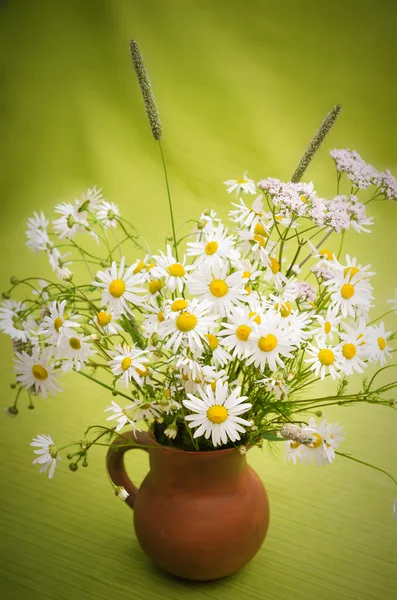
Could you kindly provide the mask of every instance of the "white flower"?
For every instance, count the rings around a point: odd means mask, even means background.
[[[227,375],[226,370],[217,371],[215,366],[206,365],[202,367],[201,372],[201,377],[195,378],[189,378],[183,377],[184,383],[184,388],[186,392],[192,394],[196,394],[199,388],[205,388],[206,385],[210,385],[213,391],[215,391],[216,382],[219,380],[223,381],[227,380]]]
[[[124,272],[125,257],[122,257],[119,268],[117,268],[117,263],[113,262],[111,268],[97,273],[97,277],[101,282],[93,282],[93,285],[102,289],[102,297],[101,301],[102,305],[107,305],[114,314],[118,316],[127,312],[132,312],[128,304],[141,305],[143,300],[138,294],[146,291],[138,285],[142,282],[142,278],[139,274],[135,274],[133,265]]]
[[[329,423],[324,419],[318,426],[313,416],[309,420],[309,427],[313,440],[310,444],[303,445],[301,453],[301,461],[309,465],[314,457],[317,466],[329,464],[335,459],[335,450],[344,439],[342,432],[344,428],[338,424],[333,424]]]
[[[246,205],[242,199],[239,200],[239,204],[233,203],[231,204],[236,207],[236,210],[231,210],[229,213],[230,220],[237,223],[242,227],[252,228],[253,232],[257,234],[261,234],[261,231],[255,231],[255,227],[258,225],[262,228],[266,229],[268,233],[269,231],[268,227],[265,227],[264,219],[269,219],[269,213],[265,213],[263,203],[263,195],[261,194],[256,197],[250,208]]]
[[[228,186],[226,190],[229,194],[236,191],[236,197],[240,193],[246,193],[255,194],[256,189],[255,182],[247,177],[247,172],[245,172],[243,177],[238,180],[233,180],[231,179],[224,182],[224,184]]]
[[[240,440],[240,433],[245,433],[245,429],[241,425],[250,426],[250,422],[238,416],[246,412],[253,405],[243,402],[248,398],[245,396],[240,396],[241,390],[240,386],[235,387],[229,395],[228,382],[217,381],[214,393],[211,386],[207,386],[205,391],[201,388],[198,390],[200,397],[193,396],[192,394],[188,394],[189,400],[184,400],[183,404],[195,414],[188,415],[184,418],[189,422],[189,428],[197,428],[194,434],[194,438],[204,435],[207,440],[211,435],[213,445],[216,446],[223,444],[227,444],[229,439],[233,442]]]
[[[151,298],[144,306],[145,313],[144,314],[144,321],[142,325],[144,331],[147,337],[150,337],[154,333],[158,333],[159,328],[161,323],[165,318],[164,310],[160,308],[155,300]]]
[[[184,380],[188,379],[199,382],[203,381],[202,364],[194,357],[190,356],[187,349],[183,349],[181,354],[177,357],[175,365],[177,369],[181,371]]]
[[[103,199],[102,191],[101,189],[97,190],[95,186],[92,188],[88,188],[86,192],[82,194],[81,198],[75,200],[76,207],[78,213],[82,213],[86,211],[92,211],[98,208],[98,206],[101,202],[106,203]]]
[[[396,287],[394,298],[388,300],[387,303],[391,305],[391,310],[397,311],[397,289]]]
[[[231,236],[227,236],[227,231],[221,223],[216,226],[210,221],[201,232],[201,234],[198,240],[194,242],[188,242],[187,247],[187,255],[196,257],[196,264],[204,263],[209,266],[222,266],[227,259],[234,261],[239,258],[239,253],[235,248],[235,239]]]
[[[90,229],[87,221],[83,216],[83,214],[78,212],[78,206],[65,202],[56,206],[54,210],[57,213],[61,215],[61,217],[53,221],[53,227],[56,234],[62,239],[66,238],[69,239],[73,238],[76,234],[83,233]]]
[[[65,265],[72,264],[72,260],[65,260],[71,253],[65,253],[62,255],[57,248],[54,247],[47,251],[47,254],[49,261],[51,267],[56,274],[59,279],[63,281],[70,281],[73,274],[70,269]]]
[[[102,310],[96,314],[96,319],[91,322],[96,325],[103,334],[109,335],[121,333],[123,330],[121,326],[115,321],[116,317],[112,311],[107,312],[104,310]]]
[[[324,340],[330,339],[332,341],[334,337],[338,331],[338,326],[342,320],[342,316],[338,316],[338,310],[335,308],[328,308],[326,315],[314,315],[314,317],[318,322],[318,326],[311,331],[312,335]]]
[[[221,322],[224,329],[220,331],[218,335],[224,336],[224,345],[232,352],[233,356],[241,358],[246,357],[249,353],[253,344],[252,339],[252,333],[258,326],[257,321],[258,319],[256,313],[252,312],[245,306],[241,306],[233,311],[228,317],[227,321]]]
[[[175,439],[177,435],[178,432],[177,427],[175,423],[173,423],[164,431],[164,435],[170,439]]]
[[[66,334],[62,337],[57,347],[57,357],[65,360],[62,365],[62,370],[65,372],[70,372],[74,367],[77,372],[86,364],[89,359],[89,357],[96,353],[96,352],[88,342],[91,338],[91,336],[85,336],[79,335],[71,330],[63,332]]]
[[[160,336],[164,338],[169,337],[165,346],[168,350],[170,347],[175,353],[181,346],[188,347],[194,352],[203,350],[203,345],[202,341],[208,333],[216,327],[216,323],[217,315],[211,314],[211,305],[208,301],[201,302],[195,298],[189,305],[186,310],[179,313],[170,313],[165,320],[160,323],[158,331]]]
[[[31,330],[35,327],[35,322],[32,316],[28,314],[28,305],[22,302],[11,300],[5,300],[0,307],[0,330],[7,334],[14,340],[18,340],[25,342],[31,338]]]
[[[263,384],[268,392],[273,392],[278,399],[283,398],[281,397],[287,398],[288,394],[289,388],[286,382],[281,378],[265,377],[262,379],[258,380],[258,383]]]
[[[134,403],[123,409],[116,402],[112,401],[112,406],[107,407],[104,412],[112,412],[111,416],[107,417],[107,421],[111,420],[116,419],[117,424],[116,428],[116,432],[119,432],[127,423],[133,427],[133,430],[141,431],[137,427],[135,422],[136,420],[136,412]]]
[[[201,299],[209,302],[214,312],[221,316],[225,316],[231,313],[245,298],[247,293],[244,288],[245,282],[242,277],[243,273],[239,270],[227,276],[228,269],[227,265],[221,266],[216,265],[210,266],[203,264],[196,270],[194,274],[189,277],[188,284],[189,292]]]
[[[322,339],[317,339],[317,347],[310,343],[306,349],[306,352],[313,358],[306,359],[305,362],[311,365],[310,370],[314,371],[316,376],[320,376],[323,380],[328,370],[333,380],[334,378],[340,377],[339,372],[341,365],[341,351],[339,346],[334,347],[328,346]]]
[[[242,253],[246,255],[251,259],[258,261],[264,265],[269,266],[269,255],[273,252],[277,245],[264,231],[261,233],[255,233],[255,229],[253,230],[244,230],[239,232],[239,247]]]
[[[29,218],[27,224],[28,228],[26,232],[27,239],[26,246],[31,250],[37,253],[46,249],[48,245],[52,245],[48,236],[47,229],[49,222],[42,211],[39,215],[34,211],[34,217]]]
[[[57,449],[52,439],[49,435],[40,434],[35,439],[34,437],[30,445],[38,449],[33,452],[38,455],[33,462],[33,464],[41,464],[40,473],[46,473],[49,468],[48,475],[49,479],[53,478],[53,477],[57,462],[62,459],[58,455]]]
[[[162,251],[159,256],[152,256],[156,263],[151,272],[155,278],[165,278],[165,285],[172,294],[178,288],[179,292],[182,293],[183,288],[186,283],[188,271],[195,267],[191,266],[186,266],[186,257],[183,258],[182,262],[177,262],[173,255],[171,247],[167,244],[167,252],[166,256]]]
[[[109,228],[111,227],[116,228],[117,224],[117,218],[120,214],[118,206],[112,202],[102,201],[96,209],[96,216],[98,220],[102,223],[105,228]]]
[[[342,314],[345,319],[348,316],[354,317],[357,315],[367,314],[371,306],[372,298],[371,292],[372,288],[368,281],[360,278],[359,272],[352,276],[348,271],[346,275],[342,274],[338,278],[327,281],[324,285],[328,287],[331,294],[330,306],[333,307]]]
[[[231,355],[219,344],[219,340],[217,336],[212,333],[210,333],[205,336],[212,355],[213,360],[216,367],[225,365],[232,359]]]
[[[45,399],[48,394],[53,395],[58,391],[62,391],[55,378],[55,370],[53,365],[49,363],[48,356],[44,353],[40,353],[40,349],[37,346],[32,348],[32,355],[27,354],[25,351],[15,353],[16,357],[14,360],[15,365],[16,379],[28,390],[33,387],[36,394],[41,394]]]
[[[144,364],[149,362],[149,359],[146,357],[147,351],[139,349],[135,346],[129,346],[125,343],[123,346],[119,345],[115,345],[115,351],[109,351],[109,354],[114,357],[108,364],[111,365],[112,373],[118,377],[121,384],[122,382],[127,389],[132,379],[140,386],[142,385],[142,378],[147,372],[147,368]]]
[[[341,348],[342,360],[341,371],[347,375],[351,375],[355,372],[362,373],[366,365],[363,359],[365,355],[362,344],[356,337],[344,334],[340,335],[342,339]]]
[[[370,362],[380,362],[381,366],[385,364],[387,360],[391,358],[392,347],[388,346],[387,341],[392,332],[386,332],[384,322],[377,326],[371,326],[367,328],[366,352]]]
[[[79,327],[79,323],[75,321],[80,317],[74,314],[67,318],[64,313],[66,304],[66,300],[59,302],[55,301],[51,303],[49,307],[50,315],[44,317],[44,319],[39,328],[39,333],[47,337],[47,343],[57,345],[61,339],[63,335],[68,334],[72,335],[72,330],[77,327]]]
[[[247,365],[253,364],[263,371],[267,363],[272,371],[277,371],[277,366],[284,367],[284,363],[281,357],[293,358],[291,352],[293,345],[291,338],[292,331],[288,324],[284,323],[281,316],[275,313],[268,312],[253,335],[253,345],[250,349],[247,361]]]

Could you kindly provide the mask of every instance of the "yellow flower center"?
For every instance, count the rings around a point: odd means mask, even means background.
[[[183,332],[187,332],[193,330],[197,324],[197,318],[195,315],[191,313],[185,312],[178,316],[176,323],[178,329]]]
[[[243,179],[236,180],[236,183],[241,184],[239,185],[247,183],[247,180],[243,178]]]
[[[256,233],[253,237],[254,240],[262,247],[264,247],[266,242],[264,236],[257,234]]]
[[[357,338],[357,340],[359,340],[364,337],[364,334],[359,334]],[[366,342],[364,340],[360,342],[359,345],[361,346],[365,345]]]
[[[354,286],[352,284],[348,283],[347,283],[343,285],[341,289],[341,294],[342,298],[347,299],[348,299],[352,298],[355,292]]]
[[[177,312],[183,310],[188,307],[188,302],[184,299],[178,299],[174,301],[171,306],[171,310],[174,312]]]
[[[158,292],[162,289],[163,285],[161,281],[157,279],[154,279],[150,281],[149,286],[149,290],[152,295],[156,294]]]
[[[316,448],[320,447],[322,445],[323,441],[322,437],[317,433],[312,433],[312,436],[313,440],[310,445],[310,447],[315,449]]]
[[[279,222],[283,221],[282,220],[282,216],[278,215],[275,216],[275,220],[277,220]]]
[[[345,358],[349,360],[353,358],[356,354],[357,350],[355,345],[351,343],[348,343],[344,345],[342,349],[342,353]]]
[[[147,376],[149,373],[149,369],[146,367],[143,368],[145,369],[141,369],[138,367],[137,369],[136,367],[136,372],[141,376]]]
[[[205,247],[205,251],[207,255],[213,255],[217,250],[219,246],[218,242],[214,241],[210,241],[212,242],[208,242]]]
[[[204,337],[206,337],[211,350],[215,350],[217,348],[219,343],[217,337],[213,334],[208,334]]]
[[[149,271],[155,266],[155,262],[153,262],[147,265],[146,266],[146,270]]]
[[[270,257],[270,264],[273,274],[277,274],[278,273],[280,269],[280,265],[277,259],[272,257]]]
[[[386,340],[382,337],[378,337],[378,339],[377,340],[379,349],[383,351],[386,347]]]
[[[218,405],[213,405],[208,409],[207,414],[208,419],[213,423],[218,424],[223,423],[228,417],[228,411],[224,406]]]
[[[241,341],[247,341],[252,330],[249,326],[245,325],[241,325],[237,327],[236,332],[236,337]]]
[[[295,449],[299,447],[301,445],[299,441],[291,441],[290,443],[290,447],[291,449]]]
[[[112,296],[116,298],[120,298],[124,293],[126,288],[125,283],[122,279],[115,279],[110,283],[109,287],[109,291]]]
[[[185,270],[182,264],[178,263],[174,263],[168,267],[168,271],[171,276],[177,277],[181,277],[185,275]]]
[[[330,333],[332,325],[331,324],[329,321],[326,321],[324,324],[323,328],[325,333],[328,334]]]
[[[34,377],[38,380],[43,381],[48,378],[48,373],[46,369],[41,365],[39,364],[35,364],[32,368],[32,373]]]
[[[107,325],[111,322],[112,318],[112,315],[107,313],[105,312],[107,311],[101,310],[97,315],[97,320],[99,324],[103,327]]]
[[[249,317],[251,318],[255,316],[256,317],[252,320],[258,324],[261,324],[261,319],[260,315],[255,312],[249,312]]]
[[[281,317],[285,318],[291,315],[291,306],[289,302],[285,302],[285,303],[281,305],[277,303],[275,306],[276,310],[280,313]]]
[[[258,346],[262,352],[271,352],[277,347],[278,341],[277,337],[272,334],[268,334],[268,335],[260,337],[258,341]]]
[[[221,297],[225,296],[228,292],[228,287],[227,283],[223,280],[218,279],[214,279],[210,284],[209,288],[211,293],[215,296],[217,297]]]
[[[324,348],[320,350],[318,354],[318,358],[321,363],[321,364],[326,365],[328,366],[333,364],[335,359],[335,356],[332,350]]]
[[[251,273],[248,271],[244,271],[242,277],[243,278],[247,278],[249,279],[251,277]]]
[[[158,323],[159,322],[163,322],[165,319],[164,312],[160,311],[157,316]]]
[[[121,362],[121,367],[123,371],[124,371],[128,370],[131,365],[132,360],[131,357],[125,357]]]
[[[251,286],[247,284],[244,289],[246,290],[248,296],[249,295],[250,295],[252,291],[252,287]]]
[[[60,329],[61,328],[63,324],[63,320],[59,317],[56,317],[54,321],[54,326],[55,330],[59,333]]]
[[[349,280],[351,280],[358,272],[359,274],[359,270],[357,267],[351,266],[350,267],[346,267],[344,270],[344,277],[346,277],[349,273]]]
[[[210,385],[213,392],[217,391],[216,390],[216,380],[214,380],[210,382]]]
[[[146,266],[145,262],[139,261],[135,268],[134,267],[133,273],[136,274],[142,271]]]
[[[164,398],[169,399],[170,397],[170,390],[168,389],[164,389],[163,394]]]
[[[75,350],[79,350],[81,347],[81,343],[79,339],[75,337],[71,337],[69,341],[69,344],[71,348]]]
[[[303,194],[302,196],[301,194],[300,199],[303,203],[307,203],[307,199]]]
[[[325,248],[320,250],[320,255],[328,260],[332,260],[333,256],[332,252],[329,249]]]
[[[254,230],[254,234],[259,235],[265,238],[266,237],[268,237],[268,234],[263,224],[259,223],[258,222],[255,226]]]

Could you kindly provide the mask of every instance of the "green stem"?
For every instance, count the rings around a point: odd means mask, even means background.
[[[170,215],[172,227],[173,239],[173,244],[175,253],[175,257],[177,261],[179,261],[176,234],[171,197],[169,185],[167,171],[163,151],[160,139],[158,141],[164,173],[166,185],[168,199]]]
[[[335,451],[335,454],[351,460],[360,464],[367,466],[384,474],[392,480],[395,485],[397,485],[397,480],[391,475],[386,471],[382,469],[364,461],[355,458],[347,454],[339,452],[340,451]]]

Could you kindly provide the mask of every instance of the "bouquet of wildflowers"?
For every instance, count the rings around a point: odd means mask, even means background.
[[[337,173],[335,197],[326,200],[313,184],[300,181],[307,165],[337,117],[340,106],[327,116],[289,183],[269,177],[256,182],[246,176],[224,182],[232,200],[228,224],[224,224],[213,210],[206,210],[195,220],[192,231],[177,236],[169,194],[172,230],[163,249],[152,252],[114,203],[108,202],[97,188],[88,189],[80,198],[55,206],[56,218],[51,221],[41,212],[28,220],[27,245],[30,250],[47,255],[55,276],[52,280],[33,277],[14,279],[0,310],[0,329],[12,338],[15,352],[15,403],[6,412],[16,415],[21,397],[26,393],[32,407],[34,398],[60,393],[62,375],[73,370],[109,390],[112,400],[101,425],[87,428],[84,438],[58,448],[49,435],[40,435],[32,441],[40,468],[51,476],[64,449],[72,470],[87,464],[87,454],[94,443],[111,445],[122,428],[149,428],[159,444],[194,452],[237,446],[243,454],[252,445],[262,446],[264,441],[284,441],[287,460],[327,465],[338,455],[353,458],[337,450],[344,438],[343,427],[321,418],[324,407],[335,405],[346,406],[363,402],[396,406],[387,393],[397,386],[397,381],[380,385],[378,375],[392,356],[395,333],[386,330],[383,322],[369,314],[374,304],[371,267],[342,252],[345,233],[368,235],[374,219],[366,213],[371,201],[397,200],[397,182],[390,172],[379,172],[351,150],[333,150],[331,154]],[[154,136],[160,145],[161,126],[138,48],[132,43],[132,52]],[[354,392],[349,389],[349,376],[363,373],[371,365],[378,365]],[[325,396],[315,397],[308,389],[325,379],[331,384]],[[85,281],[72,272],[77,259],[87,268]],[[16,301],[13,296],[19,289],[29,290],[29,296]],[[131,243],[141,257],[130,260]],[[390,301],[390,312],[397,310],[397,298]],[[116,490],[125,499],[125,490]],[[98,245],[92,250],[92,238]]]

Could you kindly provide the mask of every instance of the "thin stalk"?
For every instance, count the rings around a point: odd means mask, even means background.
[[[179,261],[178,254],[178,249],[177,245],[176,232],[174,220],[172,203],[170,191],[167,170],[162,147],[160,139],[158,141],[164,173],[166,185],[168,199],[171,222],[172,226],[173,242],[174,249],[176,260]]]

